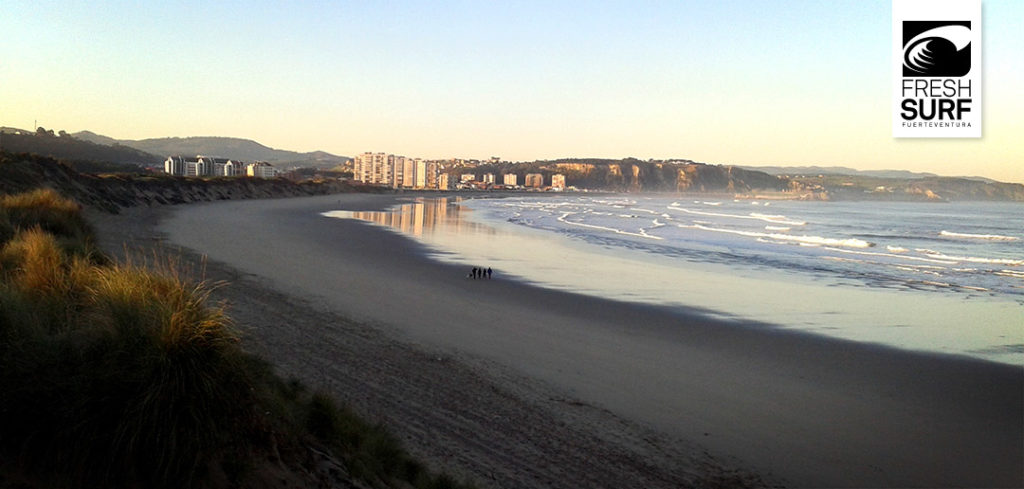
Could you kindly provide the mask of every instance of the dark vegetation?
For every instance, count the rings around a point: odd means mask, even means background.
[[[75,138],[62,130],[57,134],[39,127],[35,133],[27,134],[21,131],[4,132],[0,138],[0,149],[9,153],[31,153],[66,160],[78,171],[94,173],[105,172],[116,172],[139,173],[146,166],[161,165],[166,157],[156,155],[125,146],[100,144]]]
[[[103,487],[280,487],[283,481],[297,486],[449,488],[467,487],[445,475],[436,475],[408,456],[395,437],[378,425],[367,423],[326,395],[310,391],[294,380],[280,379],[266,362],[245,351],[223,307],[209,303],[209,293],[218,285],[183,276],[173,259],[156,257],[148,263],[114,263],[96,248],[94,237],[79,204],[47,187],[15,194],[0,192],[0,281],[0,488]],[[28,185],[26,181],[9,181],[8,175],[25,178],[5,163],[0,169],[3,189]]]

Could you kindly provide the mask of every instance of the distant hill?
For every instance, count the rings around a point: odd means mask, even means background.
[[[746,169],[765,172],[774,175],[846,175],[872,177],[888,179],[909,179],[940,178],[936,174],[925,172],[914,172],[903,170],[858,170],[853,168],[836,166],[823,167],[815,166],[798,166],[790,167],[768,166],[742,166]],[[997,181],[988,178],[975,176],[964,176],[960,177],[950,177],[979,181],[989,183],[997,183]]]
[[[305,167],[328,168],[343,164],[348,161],[348,157],[335,155],[321,151],[302,153],[271,148],[249,139],[225,137],[185,137],[155,138],[139,140],[118,140],[86,131],[71,134],[75,138],[107,145],[118,144],[165,157],[172,155],[203,155],[223,157],[249,162],[256,161],[266,161],[282,167]]]
[[[166,158],[133,148],[116,144],[110,145],[77,139],[62,131],[58,135],[42,128],[34,132],[4,127],[0,139],[0,149],[9,153],[30,153],[64,160],[80,171],[90,172],[141,171],[144,166],[160,165]]]

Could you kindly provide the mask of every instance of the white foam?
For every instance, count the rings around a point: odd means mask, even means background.
[[[766,230],[775,231],[788,231],[792,229],[789,227],[768,225],[764,227]]]
[[[669,210],[684,212],[689,214],[716,217],[721,217],[737,219],[748,219],[759,220],[776,224],[783,224],[793,226],[804,226],[807,222],[791,220],[782,215],[769,215],[757,213],[752,213],[748,215],[744,215],[721,213],[707,212],[688,209],[676,206],[669,206]]]
[[[896,246],[886,246],[887,250],[893,253],[907,253],[909,250],[905,248]]]
[[[877,256],[882,257],[887,257],[898,258],[902,260],[909,260],[943,264],[956,264],[956,261],[943,260],[901,255],[886,253],[862,251],[847,250],[838,248],[827,248],[827,249],[838,252]]]
[[[940,259],[951,260],[957,262],[964,262],[977,263],[994,264],[1012,266],[1024,266],[1024,260],[993,258],[948,255],[938,252],[933,252],[931,253],[925,253],[930,257]]]
[[[857,248],[867,248],[875,245],[869,242],[858,239],[847,239],[829,238],[817,236],[795,235],[772,233],[765,233],[716,228],[697,224],[688,227],[709,231],[732,234],[756,238],[760,237],[769,238],[779,241],[791,241],[799,243]]]
[[[961,233],[943,230],[939,233],[941,236],[964,239],[972,239],[996,241],[1020,241],[1018,237],[991,234],[977,234]]]
[[[557,220],[566,224],[595,229],[613,232],[617,234],[629,235],[651,239],[661,240],[664,238],[656,236],[649,235],[642,229],[637,233],[630,232],[614,228],[602,226],[571,221],[566,218],[574,213],[568,212],[562,214]]]

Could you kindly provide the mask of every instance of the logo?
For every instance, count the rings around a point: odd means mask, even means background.
[[[971,68],[971,21],[948,22],[924,21],[903,21],[903,77],[961,77],[967,75]]]
[[[982,35],[981,0],[892,0],[892,135],[898,138],[980,138],[982,118]]]

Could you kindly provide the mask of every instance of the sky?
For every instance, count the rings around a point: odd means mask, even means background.
[[[516,161],[570,157],[689,159],[715,164],[848,166],[860,169],[903,169],[949,175],[977,175],[1024,184],[1024,30],[1024,1],[983,0],[984,136],[979,139],[894,139],[891,134],[891,0],[801,1],[719,0],[541,2],[441,1],[305,2],[61,2],[5,0],[0,20],[0,125],[31,129],[34,123],[52,130],[89,131],[120,139],[225,135],[253,139],[271,147],[299,151],[321,150],[348,156],[372,150],[425,158],[500,158]]]

